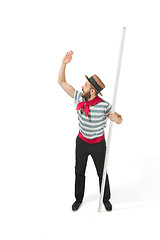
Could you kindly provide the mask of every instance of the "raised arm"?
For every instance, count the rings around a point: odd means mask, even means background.
[[[69,53],[68,51],[62,60],[62,63],[59,71],[58,78],[58,83],[64,90],[67,94],[73,98],[74,98],[74,94],[75,90],[72,86],[67,83],[65,77],[65,72],[66,64],[70,62],[72,59],[73,51],[70,51]]]

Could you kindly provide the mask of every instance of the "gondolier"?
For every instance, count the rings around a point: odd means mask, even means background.
[[[85,183],[85,173],[87,162],[88,156],[91,155],[93,159],[99,179],[99,186],[101,189],[104,162],[106,149],[106,145],[104,129],[106,127],[107,119],[110,118],[110,120],[119,124],[122,122],[122,118],[120,114],[111,112],[112,107],[110,103],[104,100],[98,96],[98,94],[102,95],[101,91],[106,87],[99,77],[95,74],[89,78],[85,74],[86,80],[85,84],[82,87],[82,92],[76,90],[70,85],[66,81],[65,76],[65,72],[66,64],[72,60],[73,51],[71,51],[66,53],[66,54],[62,60],[62,64],[59,73],[58,78],[58,82],[68,95],[74,98],[74,102],[76,105],[79,127],[79,131],[78,135],[76,139],[76,152],[75,175],[75,196],[76,200],[72,206],[72,210],[75,211],[79,208],[83,200],[84,195]],[[110,187],[109,182],[108,175],[106,172],[106,180],[103,201],[105,207],[107,211],[112,211],[112,206],[109,200],[111,196],[110,191]]]

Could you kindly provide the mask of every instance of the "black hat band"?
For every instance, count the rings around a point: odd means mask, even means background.
[[[88,80],[95,88],[99,93],[103,88],[100,87],[97,83],[93,77],[90,77]]]

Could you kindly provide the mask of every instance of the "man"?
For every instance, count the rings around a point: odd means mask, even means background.
[[[93,159],[97,172],[99,179],[99,186],[101,190],[101,185],[102,179],[106,148],[106,143],[104,135],[104,127],[106,127],[107,118],[109,117],[111,121],[115,122],[119,125],[122,121],[121,115],[115,112],[114,114],[110,111],[112,107],[110,103],[104,100],[98,96],[99,93],[102,97],[101,91],[105,88],[104,84],[96,74],[89,78],[85,75],[87,80],[82,87],[82,92],[77,91],[70,85],[66,81],[65,76],[65,72],[66,64],[72,60],[73,51],[71,51],[66,53],[66,54],[62,60],[62,64],[59,72],[58,79],[59,84],[69,96],[71,96],[76,104],[77,108],[76,107],[78,117],[79,125],[79,133],[76,139],[76,153],[75,176],[75,196],[76,200],[72,206],[72,210],[75,211],[79,208],[82,202],[84,194],[85,184],[85,173],[88,156],[91,155]],[[112,211],[112,206],[109,200],[110,198],[110,188],[109,183],[108,174],[106,174],[106,180],[104,192],[103,202],[105,207],[107,211]]]

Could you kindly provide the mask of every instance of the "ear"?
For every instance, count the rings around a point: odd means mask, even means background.
[[[94,88],[93,91],[93,92],[96,97],[98,94]]]
[[[96,90],[95,92],[95,88],[94,90],[92,87],[91,92],[95,94]]]

